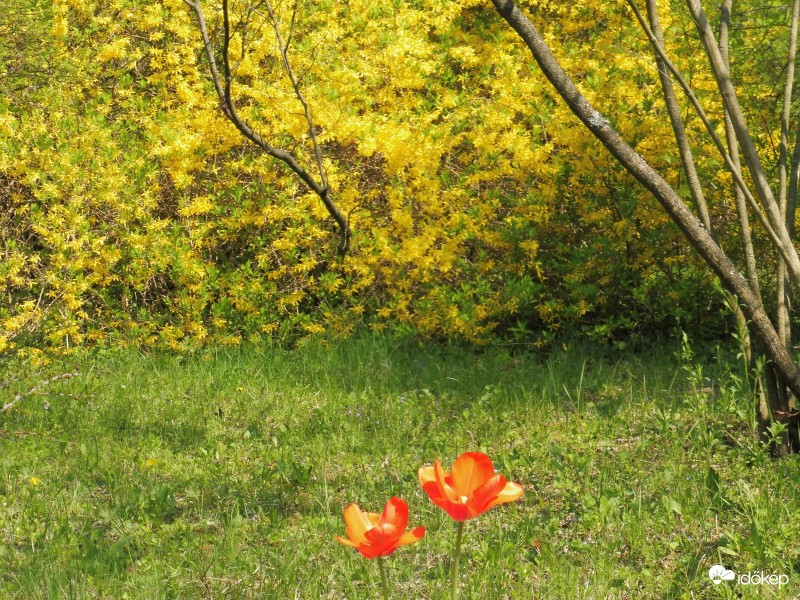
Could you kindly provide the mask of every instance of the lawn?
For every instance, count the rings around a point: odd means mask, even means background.
[[[698,359],[677,344],[655,352],[620,354],[575,345],[544,354],[513,354],[496,347],[479,350],[416,344],[379,335],[365,335],[328,346],[309,343],[293,351],[274,348],[211,349],[188,355],[98,352],[79,358],[80,375],[47,387],[48,395],[31,396],[0,417],[0,598],[378,598],[381,592],[377,565],[334,540],[344,533],[343,508],[352,502],[377,513],[394,494],[408,501],[411,526],[425,525],[428,533],[419,543],[401,548],[385,561],[394,598],[446,598],[455,523],[422,493],[416,471],[439,457],[446,466],[465,450],[488,453],[501,473],[524,486],[525,496],[466,523],[459,584],[461,598],[800,598],[800,472],[796,458],[775,460],[754,440],[750,405],[735,361],[711,350]],[[738,574],[786,575],[787,584],[712,583],[707,571],[718,563]],[[1,390],[7,395],[32,383],[29,379]]]

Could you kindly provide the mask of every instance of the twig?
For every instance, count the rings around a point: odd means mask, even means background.
[[[775,420],[779,422],[787,424],[796,423],[800,423],[800,411],[791,412],[781,411],[774,411]]]
[[[229,53],[231,37],[231,27],[228,0],[222,1],[223,31],[222,63],[223,71],[221,76],[217,66],[214,50],[208,31],[204,15],[198,0],[184,0],[184,3],[192,9],[196,16],[210,70],[211,78],[220,101],[221,108],[227,119],[231,121],[241,134],[270,156],[282,162],[295,173],[304,184],[319,197],[329,214],[339,227],[340,235],[339,254],[343,257],[348,251],[351,233],[346,219],[334,201],[328,184],[321,153],[309,108],[300,90],[299,83],[290,66],[287,56],[287,48],[288,42],[284,45],[272,7],[267,1],[265,3],[273,21],[283,66],[290,79],[297,98],[303,107],[314,149],[315,160],[320,173],[320,181],[315,180],[300,163],[294,155],[286,150],[272,145],[257,132],[237,113],[231,92],[232,74]],[[293,14],[291,30],[294,28],[295,13]]]
[[[26,392],[18,392],[12,400],[5,404],[0,409],[0,414],[7,412],[23,399],[32,395],[49,385],[57,381],[70,379],[78,375],[78,370],[72,372],[59,374],[54,376],[39,383],[31,388]]]
[[[5,381],[0,382],[0,389],[3,389],[17,382],[22,380],[24,378],[21,376],[17,376]],[[41,375],[42,371],[38,371],[32,376],[36,377]]]

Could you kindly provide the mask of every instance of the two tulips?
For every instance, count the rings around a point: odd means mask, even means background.
[[[423,490],[435,505],[440,507],[458,524],[451,580],[451,598],[456,599],[459,558],[464,522],[480,515],[495,506],[517,500],[524,492],[519,484],[507,481],[503,475],[495,473],[492,461],[484,453],[468,452],[461,455],[453,464],[450,472],[445,472],[438,458],[433,467],[423,467],[419,469],[419,477]],[[420,526],[406,532],[408,521],[408,506],[401,498],[393,497],[386,504],[382,514],[364,512],[355,504],[348,505],[344,510],[347,538],[336,537],[341,543],[353,547],[367,559],[378,558],[383,597],[388,599],[388,586],[382,558],[389,555],[401,546],[417,542],[425,535],[425,527]]]

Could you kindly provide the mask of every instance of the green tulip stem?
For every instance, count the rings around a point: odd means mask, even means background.
[[[465,521],[460,521],[458,524],[455,551],[454,558],[453,558],[451,590],[451,600],[456,600],[457,596],[458,582],[458,571],[462,537]]]
[[[389,600],[389,591],[386,574],[383,557],[378,557],[377,561],[381,578],[381,584],[383,596],[384,600]]]

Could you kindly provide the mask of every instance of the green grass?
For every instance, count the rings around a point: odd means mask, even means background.
[[[543,357],[416,346],[381,336],[365,336],[325,349],[310,344],[297,350],[219,350],[190,356],[114,354],[83,359],[80,377],[51,388],[52,396],[27,398],[12,412],[0,416],[0,598],[379,598],[378,566],[333,540],[344,532],[342,510],[350,501],[378,513],[389,496],[399,495],[409,503],[412,527],[423,523],[429,530],[422,542],[399,550],[387,560],[391,588],[396,598],[445,598],[456,526],[421,493],[416,469],[440,457],[447,466],[464,450],[483,450],[502,473],[525,486],[524,498],[467,523],[461,563],[461,598],[785,598],[800,595],[800,477],[796,458],[775,461],[753,440],[747,401],[725,361],[710,359],[701,365],[679,365],[671,355],[621,356],[574,348]],[[711,584],[707,572],[717,562],[740,573],[759,570],[789,575],[787,587]],[[715,399],[691,388],[707,375],[721,386]]]

